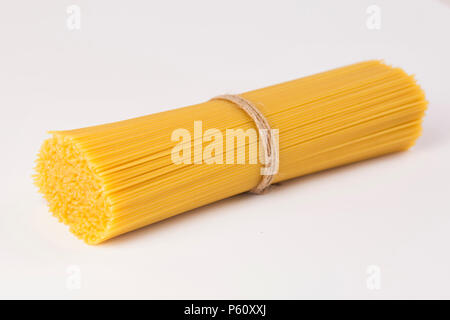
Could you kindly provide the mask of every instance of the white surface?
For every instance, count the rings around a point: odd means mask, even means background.
[[[0,57],[1,155],[0,274],[0,298],[376,298],[450,298],[450,207],[449,203],[450,159],[449,59],[450,1],[211,1],[99,1],[77,0],[31,1],[2,1],[0,8]],[[196,103],[222,93],[237,93],[372,58],[381,58],[416,75],[430,102],[424,125],[423,135],[412,150],[287,182],[263,196],[241,195],[179,216],[110,241],[100,246],[86,246],[51,216],[31,180],[33,161],[48,129],[67,129],[114,121]],[[81,30],[69,31],[66,26],[66,7],[75,3],[81,7]],[[366,8],[374,3],[382,9],[381,30],[368,30]],[[381,289],[370,291],[366,285],[369,265],[379,266],[381,273]],[[77,266],[80,271],[81,289],[67,287],[69,266]]]

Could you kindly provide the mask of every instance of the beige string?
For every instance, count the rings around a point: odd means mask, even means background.
[[[259,131],[259,136],[261,140],[262,146],[264,148],[265,164],[266,168],[278,168],[278,151],[272,135],[272,131],[268,121],[266,118],[254,104],[238,95],[225,94],[227,95],[221,95],[213,98],[210,100],[225,100],[233,103],[243,110],[251,117]],[[263,193],[271,184],[274,178],[275,173],[271,173],[263,175],[258,185],[249,192],[257,194]]]

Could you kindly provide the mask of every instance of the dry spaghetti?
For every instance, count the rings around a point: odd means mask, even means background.
[[[208,145],[217,140],[217,131],[222,132],[232,129],[245,131],[256,128],[253,120],[231,101],[214,99],[200,104],[123,121],[73,130],[51,132],[53,136],[43,143],[37,160],[35,182],[48,202],[50,210],[58,219],[68,225],[73,233],[90,244],[96,244],[113,237],[200,206],[250,190],[261,182],[260,163],[222,163],[216,160],[231,151],[234,159],[245,155],[256,143],[248,138],[243,145],[225,145],[222,152],[207,153]],[[279,130],[279,170],[273,177],[274,183],[326,169],[406,149],[412,146],[420,134],[422,118],[427,104],[423,92],[413,78],[400,69],[388,66],[379,61],[367,61],[242,94],[242,98],[252,102],[267,119],[271,127]],[[192,150],[192,157],[203,156],[202,162],[192,161],[174,163],[172,153],[178,142],[171,139],[172,133],[180,127],[193,132],[195,122],[200,120],[205,129],[216,128],[199,137],[191,137],[182,147]]]

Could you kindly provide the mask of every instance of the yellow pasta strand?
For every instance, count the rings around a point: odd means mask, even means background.
[[[232,103],[224,100],[212,100],[200,104],[123,121],[73,130],[51,132],[53,136],[44,142],[37,159],[35,182],[46,199],[53,214],[70,227],[70,231],[89,244],[97,244],[105,240],[200,206],[250,190],[260,182],[261,164],[206,164],[213,161],[192,146],[192,158],[203,155],[203,163],[174,163],[172,156],[173,148],[179,143],[170,139],[174,130],[182,127],[194,133],[194,121],[202,121],[203,133],[214,127],[225,134],[227,129],[254,129],[255,125],[249,116]],[[406,149],[412,146],[421,132],[421,121],[427,104],[423,92],[412,77],[399,68],[392,68],[379,61],[367,61],[242,94],[243,98],[253,102],[266,117],[272,128],[279,130],[279,169],[273,181],[278,182],[334,167]],[[254,144],[246,139],[246,145],[233,149],[224,143],[223,155],[228,151],[235,151],[235,157],[245,154]],[[188,141],[204,150],[210,142],[207,134],[201,139]]]

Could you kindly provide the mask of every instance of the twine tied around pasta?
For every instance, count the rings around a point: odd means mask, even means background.
[[[259,132],[259,138],[261,141],[263,149],[264,149],[265,167],[270,169],[268,173],[261,173],[262,177],[257,186],[250,190],[251,193],[260,194],[264,192],[271,184],[276,173],[272,168],[278,168],[279,163],[278,150],[278,146],[275,142],[272,130],[267,119],[255,105],[250,101],[238,95],[227,94],[223,95],[218,95],[210,100],[223,100],[231,102],[247,113],[253,120]]]

